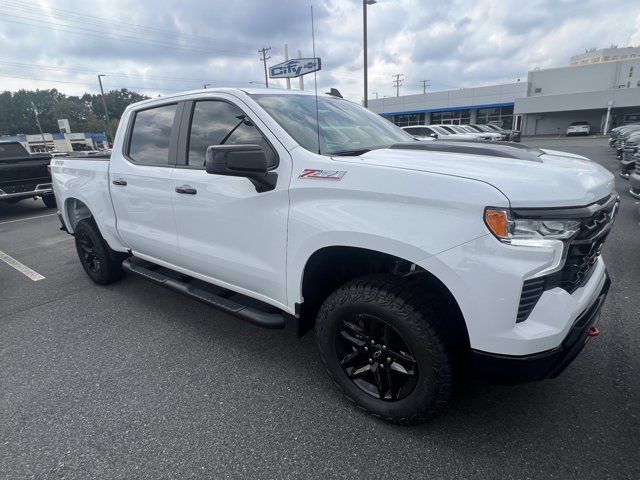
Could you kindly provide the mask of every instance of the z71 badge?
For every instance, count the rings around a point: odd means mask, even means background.
[[[299,178],[316,179],[341,180],[346,173],[346,171],[325,170],[311,169],[305,169],[299,176]]]

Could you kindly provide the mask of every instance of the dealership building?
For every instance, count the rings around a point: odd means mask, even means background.
[[[496,85],[376,99],[369,99],[369,109],[387,118],[399,126],[432,124],[451,124],[486,123],[500,120],[505,128],[514,128],[522,131],[523,135],[545,135],[564,134],[569,123],[580,121],[590,122],[593,133],[606,131],[625,122],[640,121],[640,48],[613,48],[594,49],[572,57],[568,66],[548,69],[536,69],[529,72],[525,81]]]

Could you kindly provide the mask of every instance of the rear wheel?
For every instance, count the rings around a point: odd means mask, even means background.
[[[42,196],[42,200],[46,207],[49,208],[55,208],[57,205],[55,197],[53,194],[47,194]]]
[[[403,278],[390,275],[371,275],[349,282],[330,295],[320,309],[316,325],[317,340],[324,365],[334,382],[349,399],[368,413],[393,423],[410,424],[423,422],[434,415],[447,404],[453,389],[452,352],[443,324],[446,319],[439,314],[438,299],[411,277]]]
[[[109,284],[115,282],[123,276],[122,262],[127,255],[112,250],[106,243],[92,218],[88,218],[79,221],[74,230],[76,248],[82,265],[85,271],[94,282],[103,285]]]

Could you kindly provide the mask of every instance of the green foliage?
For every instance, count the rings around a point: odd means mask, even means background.
[[[35,117],[34,106],[37,111],[43,132],[58,132],[57,119],[68,119],[72,132],[98,132],[105,131],[105,118],[101,95],[86,93],[81,97],[75,96],[68,96],[54,89],[33,91],[21,90],[14,92],[5,91],[0,93],[0,135],[30,134],[38,133]],[[149,98],[143,95],[124,89],[111,91],[105,94],[105,98],[112,125],[114,131],[125,108],[130,104]]]

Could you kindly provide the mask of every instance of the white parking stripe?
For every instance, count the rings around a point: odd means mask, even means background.
[[[0,250],[0,260],[22,273],[29,278],[34,281],[38,281],[46,278],[15,259],[7,254]]]
[[[53,214],[49,214],[25,218],[12,220],[1,222],[0,221],[0,225],[5,224],[23,221],[41,218],[57,215],[55,213]]]

